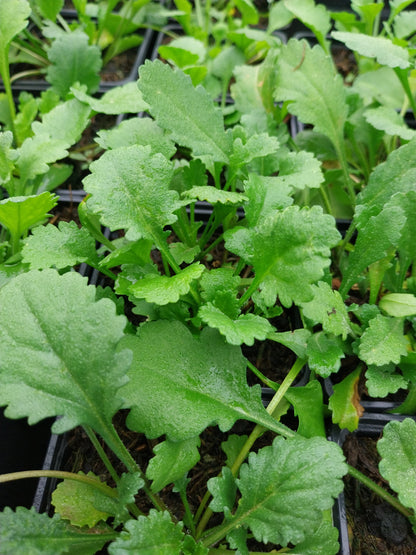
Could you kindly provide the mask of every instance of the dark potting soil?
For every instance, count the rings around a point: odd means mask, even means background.
[[[348,476],[345,479],[345,495],[351,555],[416,555],[416,536],[413,532],[410,524],[406,518],[364,486],[352,478]],[[376,446],[377,438],[349,434],[343,445],[344,452],[349,463],[386,489],[387,484],[378,471],[378,463],[380,459]]]

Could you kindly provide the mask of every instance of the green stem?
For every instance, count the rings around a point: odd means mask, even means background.
[[[358,470],[352,466],[348,465],[348,474],[357,480],[367,487],[392,506],[403,515],[407,518],[414,524],[416,522],[414,513],[410,510],[402,505],[396,498],[372,480],[363,474]]]
[[[2,78],[8,104],[10,115],[10,126],[14,139],[15,145],[18,146],[16,131],[14,123],[16,117],[16,113],[11,86],[10,75],[10,71],[8,61],[8,47],[6,49],[0,52],[0,74]]]
[[[114,468],[105,452],[93,430],[88,426],[83,426],[85,432],[92,443],[97,452],[115,483],[118,483],[119,478]]]
[[[279,384],[269,379],[249,361],[247,359],[247,365],[252,372],[268,387],[269,387],[275,391],[279,388]]]
[[[339,140],[335,146],[338,158],[342,169],[343,179],[345,185],[350,199],[351,205],[354,211],[356,203],[356,195],[352,180],[349,175],[348,164],[344,144],[344,140],[342,135]]]
[[[103,493],[109,497],[114,498],[118,497],[117,491],[106,484],[97,480],[98,479],[88,476],[64,471],[46,470],[32,470],[30,471],[24,471],[11,473],[0,475],[0,483],[8,482],[22,479],[37,478],[51,478],[72,480],[75,481],[90,485]]]

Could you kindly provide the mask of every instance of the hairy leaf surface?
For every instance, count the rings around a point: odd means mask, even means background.
[[[57,197],[49,192],[44,192],[39,195],[12,197],[0,201],[0,223],[7,228],[14,235],[18,237],[22,236],[31,227],[44,221],[47,216],[49,211],[57,204]]]
[[[398,364],[401,357],[406,355],[408,343],[403,328],[403,318],[397,318],[387,317],[380,314],[371,320],[368,327],[364,332],[361,338],[359,349],[360,356],[367,364],[381,366],[385,365],[391,362]]]

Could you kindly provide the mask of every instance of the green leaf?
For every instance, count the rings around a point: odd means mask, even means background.
[[[97,509],[95,505],[99,502],[100,498],[107,497],[104,492],[87,483],[70,480],[65,480],[60,482],[52,494],[52,503],[59,515],[63,518],[69,520],[71,524],[79,527],[86,526],[91,528],[101,521],[106,521],[110,514]],[[87,476],[94,479],[98,482],[102,481],[90,471]],[[77,474],[85,474],[80,472]]]
[[[309,338],[307,350],[308,362],[311,369],[324,378],[328,378],[331,373],[337,373],[341,366],[341,359],[345,357],[344,350],[344,346],[340,338],[328,335],[324,332],[316,332]]]
[[[312,380],[305,386],[290,387],[285,394],[285,398],[291,403],[294,408],[295,416],[298,416],[299,420],[298,433],[302,436],[308,438],[317,436],[326,437],[324,421],[324,411],[322,387],[317,380]]]
[[[368,364],[373,364],[377,366],[383,366],[390,363],[398,364],[401,357],[406,355],[408,343],[403,328],[403,318],[397,318],[387,317],[380,314],[371,320],[368,326],[361,337],[359,348],[359,352],[360,358]]]
[[[64,0],[35,0],[35,4],[44,18],[49,19],[54,22],[55,22],[57,16],[62,9],[64,5]]]
[[[283,210],[272,213],[253,228],[236,228],[225,233],[226,249],[240,256],[244,261],[254,267],[256,281],[266,294],[269,306],[274,305],[277,295],[284,306],[290,306],[293,301],[297,303],[309,301],[312,296],[311,285],[322,277],[330,262],[330,248],[336,244],[339,237],[334,220],[331,216],[323,214],[320,207],[305,208],[301,210],[296,206],[289,206]]]
[[[21,31],[26,28],[31,11],[30,5],[27,0],[10,0],[7,2],[0,2],[0,52],[5,54],[6,58],[7,56],[8,47],[13,38]],[[2,64],[0,62],[0,69],[3,70]]]
[[[408,385],[408,380],[404,378],[401,374],[395,372],[395,365],[391,363],[383,366],[378,366],[370,365],[367,370],[365,375],[366,377],[366,385],[369,395],[374,398],[379,397],[383,398],[390,394],[396,393],[401,388],[406,389]]]
[[[200,337],[194,337],[184,325],[177,321],[159,321],[148,323],[140,327],[137,337],[125,337],[120,346],[133,350],[134,359],[129,374],[130,381],[122,390],[125,406],[132,407],[126,423],[132,429],[145,432],[151,439],[166,434],[172,441],[181,441],[198,435],[209,425],[218,424],[221,430],[228,430],[238,418],[243,418],[252,421],[273,424],[275,420],[266,413],[260,398],[260,387],[249,388],[246,383],[246,362],[239,347],[228,345],[217,331],[207,328],[203,329]]]
[[[321,163],[312,153],[304,151],[294,152],[287,152],[283,151],[279,161],[279,173],[278,180],[279,186],[288,185],[294,190],[303,190],[307,188],[318,188],[324,180],[324,177],[321,168]]]
[[[9,155],[13,142],[13,135],[11,131],[0,132],[0,184],[5,185],[10,179],[13,169],[14,164],[10,159]]]
[[[38,514],[34,508],[29,510],[23,507],[18,507],[15,512],[6,507],[0,514],[0,542],[3,552],[15,555],[93,555],[107,543],[116,537],[117,533],[107,527],[83,530],[71,526],[56,515],[51,518],[44,514]]]
[[[221,443],[221,447],[224,452],[227,456],[226,465],[231,468],[238,456],[247,440],[248,436],[246,435],[242,435],[230,434],[227,439]]]
[[[385,65],[392,68],[398,67],[402,69],[408,68],[410,64],[408,50],[393,43],[390,39],[382,37],[376,37],[354,32],[333,32],[332,36],[334,39],[344,43],[347,47],[365,57],[375,58],[381,65]]]
[[[296,547],[288,551],[288,553],[306,555],[319,555],[323,554],[328,555],[337,555],[339,551],[339,547],[338,538],[339,532],[337,528],[327,521],[323,520],[322,523],[316,531],[310,536],[309,536],[303,541],[297,544]]]
[[[148,302],[153,302],[159,305],[164,305],[177,302],[181,296],[189,293],[193,281],[200,278],[205,268],[202,264],[196,263],[185,268],[175,275],[170,277],[162,275],[148,274],[129,287],[129,293],[136,298],[143,298]]]
[[[260,158],[264,158],[269,155],[274,154],[278,151],[280,144],[277,138],[266,133],[260,133],[250,136],[244,143],[239,136],[233,141],[233,151],[230,160],[230,165],[236,168],[246,166],[255,159]]]
[[[392,248],[398,244],[401,235],[401,231],[405,223],[405,216],[402,209],[398,206],[391,206],[387,205],[382,211],[369,219],[365,226],[359,231],[353,252],[349,256],[348,263],[343,275],[343,279],[339,291],[344,298],[353,284],[357,282],[360,276],[368,266],[386,257]]]
[[[230,521],[235,527],[242,526],[249,528],[257,541],[269,542],[284,546],[290,542],[295,545],[314,533],[322,518],[322,511],[331,507],[334,499],[343,488],[342,479],[347,470],[341,450],[337,445],[319,437],[309,438],[294,438],[287,440],[277,437],[271,446],[262,448],[257,454],[250,453],[248,463],[242,466],[237,484],[242,496],[237,509]]]
[[[350,321],[347,309],[339,292],[333,289],[325,282],[321,281],[316,285],[312,285],[313,299],[309,302],[302,304],[303,314],[315,324],[320,323],[325,331],[331,334],[337,335],[341,335],[344,341],[351,330]]]
[[[169,159],[175,154],[176,150],[174,143],[170,140],[165,132],[157,125],[155,121],[149,118],[137,118],[139,117],[121,121],[121,123],[111,130],[103,130],[99,131],[96,141],[103,149],[115,149],[122,146],[143,145],[141,146],[149,145],[153,154],[160,153]]]
[[[45,192],[39,195],[15,197],[10,197],[0,201],[0,222],[3,226],[7,227],[11,234],[17,237],[21,237],[25,233],[33,226],[44,221],[47,216],[49,211],[57,204],[57,197],[49,192]]]
[[[217,512],[226,512],[227,515],[232,509],[236,499],[237,488],[236,484],[236,480],[229,467],[224,467],[221,472],[220,476],[208,479],[207,487],[212,496],[212,500],[209,506],[212,511]]]
[[[137,113],[148,109],[148,104],[144,101],[135,81],[127,84],[117,86],[104,94],[98,99],[87,94],[82,90],[73,87],[71,91],[77,99],[89,105],[95,112],[104,114],[117,115],[127,113]]]
[[[67,95],[73,85],[79,83],[86,86],[89,93],[95,92],[98,88],[100,81],[100,77],[99,72],[102,66],[101,51],[97,45],[88,45],[89,40],[87,34],[77,28],[75,31],[68,33],[63,33],[56,37],[51,46],[48,52],[48,57],[50,64],[47,70],[46,78],[56,92],[63,98]]]
[[[269,334],[275,330],[268,320],[260,316],[249,313],[239,315],[236,319],[232,319],[210,302],[201,306],[198,312],[198,316],[211,327],[218,329],[221,334],[224,335],[228,343],[232,345],[240,345],[244,343],[248,345],[253,345],[255,339],[263,340],[267,338]]]
[[[32,233],[25,241],[22,251],[24,262],[28,263],[31,269],[42,269],[54,267],[60,269],[75,265],[84,262],[94,266],[98,266],[98,258],[94,239],[85,228],[79,228],[74,221],[68,222],[61,221],[58,228],[52,225],[43,226],[35,228]]]
[[[166,440],[156,445],[153,449],[155,455],[150,461],[146,471],[146,475],[152,482],[151,490],[157,493],[167,485],[172,483],[186,475],[188,471],[196,465],[200,458],[198,448],[200,445],[200,438],[196,436],[183,441],[177,442]]]
[[[309,330],[302,328],[291,331],[285,332],[277,332],[273,334],[269,334],[268,338],[284,345],[290,349],[295,353],[297,357],[304,359],[306,358],[307,346],[311,333]]]
[[[247,181],[244,182],[244,189],[249,201],[245,207],[245,215],[250,226],[254,226],[258,224],[265,218],[277,210],[281,210],[293,204],[293,199],[290,195],[291,191],[289,186],[275,176],[264,176],[250,173]]]
[[[206,58],[207,50],[203,42],[191,36],[182,36],[170,41],[168,45],[161,45],[158,49],[159,56],[174,63],[177,67],[182,68],[197,64],[202,64]]]
[[[211,186],[195,186],[184,192],[184,197],[190,200],[205,200],[212,204],[232,204],[241,205],[249,199],[243,194],[234,192],[224,191]]]
[[[401,503],[409,507],[416,511],[416,424],[411,418],[407,418],[401,422],[395,421],[390,422],[384,427],[383,436],[377,443],[377,448],[382,458],[379,464],[380,473],[388,481],[391,488],[398,493],[398,497]]]
[[[287,9],[306,26],[311,29],[322,46],[326,44],[326,37],[331,28],[330,14],[323,4],[315,4],[314,0],[284,0],[283,3],[286,8]]]
[[[46,417],[62,415],[52,426],[54,433],[62,433],[78,425],[89,425],[112,446],[113,438],[112,417],[122,404],[122,398],[117,395],[118,388],[126,382],[126,371],[131,359],[129,351],[115,352],[116,347],[123,334],[126,321],[125,316],[117,315],[114,303],[107,299],[95,300],[96,287],[88,287],[86,279],[73,272],[60,275],[54,270],[28,272],[17,277],[0,289],[0,335],[2,347],[2,358],[0,364],[0,405],[8,405],[5,414],[11,418],[28,417],[29,423],[35,423]],[[60,298],[60,308],[56,310],[56,298]]]
[[[277,61],[278,69],[276,85],[274,96],[276,101],[291,101],[287,109],[299,118],[302,122],[314,125],[315,131],[325,134],[336,147],[343,138],[343,130],[348,112],[346,97],[346,89],[343,84],[341,76],[337,74],[332,61],[318,44],[312,50],[305,40],[299,41],[292,38],[287,45],[283,46]]]
[[[160,154],[150,154],[150,147],[136,146],[122,147],[105,152],[99,159],[90,165],[91,174],[86,177],[83,182],[86,192],[92,195],[87,202],[93,211],[101,214],[102,223],[112,230],[127,229],[127,239],[136,240],[141,237],[152,239],[159,236],[164,226],[175,222],[177,218],[174,212],[180,205],[177,192],[169,190],[169,185],[173,172],[172,165]]]
[[[63,158],[68,154],[67,147],[67,142],[63,140],[50,137],[50,135],[42,133],[26,139],[23,143],[21,147],[16,150],[18,156],[15,163],[20,173],[21,181],[25,184],[28,179],[33,179],[38,175],[45,174],[49,169],[49,164],[54,162]]]
[[[116,540],[108,548],[109,555],[134,555],[139,553],[142,555],[180,555],[183,542],[185,535],[182,529],[182,523],[175,524],[172,520],[169,512],[158,512],[154,509],[151,509],[148,516],[139,516],[137,520],[131,520],[125,524],[125,528]]]
[[[383,131],[387,134],[393,136],[398,136],[406,140],[410,140],[415,137],[416,131],[408,127],[405,123],[402,116],[393,108],[382,106],[375,108],[367,109],[364,114],[366,120],[377,129]]]
[[[207,271],[201,276],[200,284],[202,289],[201,294],[203,300],[212,304],[232,319],[237,318],[240,313],[238,294],[238,290],[240,282],[240,277],[235,275],[233,268],[228,268],[224,267]]]
[[[406,317],[411,316],[416,314],[416,296],[411,294],[403,293],[390,293],[383,296],[379,302],[379,307],[390,316],[399,317]]]
[[[144,99],[150,106],[149,111],[160,126],[170,132],[174,141],[181,145],[191,148],[195,158],[207,158],[214,162],[227,163],[231,152],[231,146],[230,137],[224,132],[224,124],[221,112],[214,104],[208,93],[201,87],[194,88],[189,77],[179,70],[174,71],[167,65],[158,60],[151,62],[147,60],[140,68],[138,85]]]
[[[359,418],[363,415],[364,410],[360,403],[358,392],[358,385],[361,371],[358,367],[339,383],[333,386],[334,391],[329,400],[328,406],[332,412],[332,421],[337,424],[341,429],[346,428],[351,432],[358,428]]]

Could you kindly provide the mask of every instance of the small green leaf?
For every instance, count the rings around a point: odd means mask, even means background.
[[[26,183],[27,180],[35,178],[38,175],[45,174],[49,168],[49,164],[64,158],[68,153],[67,149],[68,147],[67,142],[61,139],[53,138],[48,134],[42,133],[25,139],[21,147],[16,150],[17,156],[15,163],[20,173],[21,182]]]
[[[332,412],[332,421],[338,424],[341,429],[346,428],[351,432],[357,429],[359,420],[362,415],[364,410],[360,403],[358,392],[358,385],[361,371],[358,367],[339,383],[333,386],[334,391],[329,400],[329,407]]]
[[[385,65],[393,68],[398,67],[402,69],[408,68],[410,64],[409,58],[409,54],[406,48],[394,44],[390,39],[382,37],[376,37],[354,32],[333,32],[332,36],[334,39],[344,43],[347,47],[363,56],[374,58],[382,65]]]
[[[183,542],[185,535],[182,529],[182,523],[175,524],[172,520],[169,512],[159,512],[152,508],[148,516],[139,516],[137,520],[131,520],[126,523],[125,528],[116,540],[108,548],[109,555],[134,555],[139,553],[145,555],[180,555]]]
[[[251,135],[244,143],[240,137],[238,137],[233,141],[233,152],[230,158],[230,165],[236,168],[246,166],[255,159],[267,157],[269,155],[274,154],[278,151],[280,144],[277,138],[266,133],[259,133]]]
[[[246,435],[241,435],[231,434],[225,441],[221,443],[221,447],[224,452],[227,456],[226,465],[231,468],[238,456],[247,440],[248,436]]]
[[[104,114],[117,115],[127,113],[137,113],[148,109],[148,104],[143,99],[140,91],[137,86],[136,82],[132,82],[124,85],[117,86],[104,94],[98,99],[87,94],[82,90],[73,87],[71,91],[77,99],[89,105],[95,112]]]
[[[89,45],[89,40],[88,35],[78,28],[70,33],[63,33],[56,37],[48,51],[48,58],[50,62],[46,76],[48,82],[52,85],[52,89],[58,93],[63,99],[69,93],[70,89],[74,84],[79,83],[86,86],[89,93],[95,92],[98,88],[100,80],[99,72],[102,65],[101,51],[97,45]]]
[[[245,207],[245,215],[250,226],[254,226],[258,224],[265,218],[276,210],[281,210],[293,204],[293,199],[290,195],[291,191],[290,186],[275,176],[262,176],[251,172],[244,184],[245,193],[249,200]]]
[[[57,203],[57,197],[49,192],[45,192],[37,195],[22,197],[11,197],[0,201],[0,223],[4,226],[8,228],[13,236],[20,237],[35,225],[43,222],[48,215],[48,213]]]
[[[257,454],[250,452],[248,464],[242,465],[237,485],[242,495],[237,510],[230,520],[236,527],[243,526],[249,528],[257,541],[271,542],[285,547],[289,542],[295,545],[314,533],[322,518],[322,511],[331,507],[334,499],[343,488],[342,477],[347,470],[341,448],[321,437],[307,438],[294,438],[287,440],[277,437],[271,446],[262,448]]]
[[[54,267],[60,269],[75,265],[84,262],[94,266],[98,266],[98,258],[94,239],[85,228],[79,228],[74,221],[70,222],[61,221],[58,227],[51,225],[37,227],[33,230],[32,235],[26,239],[22,250],[23,260],[30,265],[30,269],[42,269]]]
[[[339,551],[339,547],[338,538],[339,532],[337,528],[327,521],[323,520],[322,524],[317,529],[311,536],[309,536],[303,541],[297,544],[293,550],[289,550],[288,553],[293,553],[293,555],[301,554],[302,555],[319,555],[323,554],[328,555],[337,555]]]
[[[49,19],[54,22],[55,22],[57,16],[62,9],[64,5],[64,0],[35,0],[35,4],[43,17]]]
[[[172,137],[178,144],[191,148],[195,157],[207,157],[213,161],[228,163],[231,151],[230,137],[225,133],[223,119],[220,110],[216,108],[209,94],[201,87],[194,88],[189,77],[179,70],[174,71],[167,65],[158,60],[151,62],[148,60],[140,67],[138,87],[142,92],[144,100],[150,105],[149,111],[161,127],[170,131]]]
[[[129,293],[136,298],[143,298],[148,302],[153,302],[159,305],[164,305],[177,302],[181,296],[186,294],[190,291],[192,282],[200,278],[205,268],[202,264],[196,263],[185,268],[175,275],[170,277],[162,275],[148,274],[130,286]]]
[[[151,490],[157,493],[167,485],[172,483],[186,475],[191,468],[196,465],[200,458],[198,448],[200,445],[200,438],[196,436],[183,441],[176,442],[168,440],[158,444],[153,449],[155,455],[149,462],[146,475],[152,482]]]
[[[248,200],[244,194],[220,190],[210,186],[196,186],[184,192],[184,197],[190,200],[205,200],[212,204],[232,204],[241,205]]]
[[[206,57],[207,50],[203,42],[191,36],[182,36],[170,41],[168,45],[161,45],[158,49],[158,54],[164,59],[174,63],[174,65],[180,68],[197,64],[202,64]]]
[[[377,448],[382,458],[379,464],[380,473],[387,480],[392,489],[398,493],[399,500],[406,506],[416,510],[416,424],[411,418],[407,418],[401,422],[395,421],[389,422],[384,428],[383,433],[383,437],[378,441]]]
[[[410,140],[415,137],[416,131],[407,126],[404,121],[402,116],[393,108],[382,106],[375,108],[367,109],[364,114],[366,120],[377,129],[383,131],[387,134],[393,136],[398,136],[406,140]]]
[[[214,305],[218,309],[232,319],[236,319],[240,313],[238,294],[238,289],[241,281],[239,276],[235,276],[233,268],[227,268],[219,268],[204,272],[201,278],[200,283],[202,289],[201,294],[203,300]]]
[[[295,416],[298,416],[299,420],[298,433],[304,437],[308,438],[317,436],[326,437],[324,421],[324,415],[323,394],[321,384],[316,380],[312,380],[306,386],[290,387],[284,397],[291,403],[294,408]]]
[[[284,345],[290,349],[295,353],[297,357],[304,359],[306,358],[307,349],[308,341],[311,336],[311,332],[309,330],[302,328],[291,331],[285,332],[277,332],[273,334],[269,334],[268,338]]]
[[[0,52],[4,53],[7,60],[7,55],[8,47],[13,38],[21,31],[26,28],[31,11],[31,10],[28,0],[9,0],[6,2],[0,2]],[[2,64],[0,62],[0,69],[3,70]]]
[[[94,555],[109,541],[113,540],[118,534],[106,526],[83,530],[71,526],[56,514],[51,518],[44,514],[40,514],[33,508],[29,510],[19,506],[14,513],[10,508],[6,508],[0,514],[0,543],[3,553],[19,555],[65,555],[72,553],[79,555]]]
[[[313,297],[312,301],[302,304],[303,314],[315,324],[321,323],[326,332],[336,335],[341,335],[344,341],[351,330],[350,321],[347,309],[338,291],[334,290],[326,283],[321,281],[316,285],[312,285]]]
[[[237,490],[236,481],[229,467],[223,467],[220,477],[210,478],[207,483],[207,487],[213,498],[209,506],[212,511],[217,512],[225,512],[229,514],[233,507],[236,499],[236,494]]]
[[[403,328],[403,318],[397,318],[387,317],[380,314],[371,320],[368,326],[361,337],[359,348],[359,352],[360,358],[370,365],[383,366],[390,363],[398,364],[401,357],[406,355],[408,343]]]
[[[13,141],[13,135],[11,132],[12,131],[0,132],[0,184],[5,185],[10,179],[14,164],[10,159],[9,156]]]
[[[383,296],[379,302],[379,308],[388,314],[388,315],[396,317],[406,317],[411,316],[416,314],[416,296],[412,294],[402,293],[390,293]]]
[[[236,420],[241,418],[273,426],[275,422],[268,414],[262,405],[259,387],[249,388],[246,382],[246,362],[239,347],[228,345],[216,330],[204,328],[200,337],[194,337],[184,325],[177,321],[170,322],[162,320],[141,325],[137,337],[127,335],[122,343],[122,348],[132,349],[134,358],[129,374],[130,381],[122,390],[125,406],[132,407],[126,423],[135,431],[144,431],[151,439],[165,434],[173,441],[181,441],[198,435],[209,425],[218,424],[221,430],[228,430]]]
[[[395,372],[395,364],[387,364],[389,365],[380,366],[370,365],[367,370],[365,375],[366,377],[366,385],[369,395],[374,398],[379,397],[383,398],[390,394],[396,393],[401,388],[406,389],[408,386],[408,380],[399,373]]]
[[[312,30],[321,45],[326,45],[326,37],[331,27],[330,14],[323,4],[317,4],[312,0],[283,0],[283,3],[286,9],[293,13],[302,23]]]
[[[332,373],[337,373],[341,366],[341,359],[345,357],[343,344],[340,338],[328,335],[324,332],[316,332],[309,338],[308,343],[307,352],[308,362],[312,370],[324,378],[326,378]]]
[[[63,518],[69,520],[71,524],[79,527],[86,526],[91,528],[102,520],[105,521],[111,514],[97,510],[96,505],[102,497],[107,497],[104,492],[87,483],[70,480],[64,480],[57,486],[52,495],[52,503],[59,515]],[[87,476],[101,482],[101,480],[90,471]],[[85,474],[81,472],[78,474]]]

